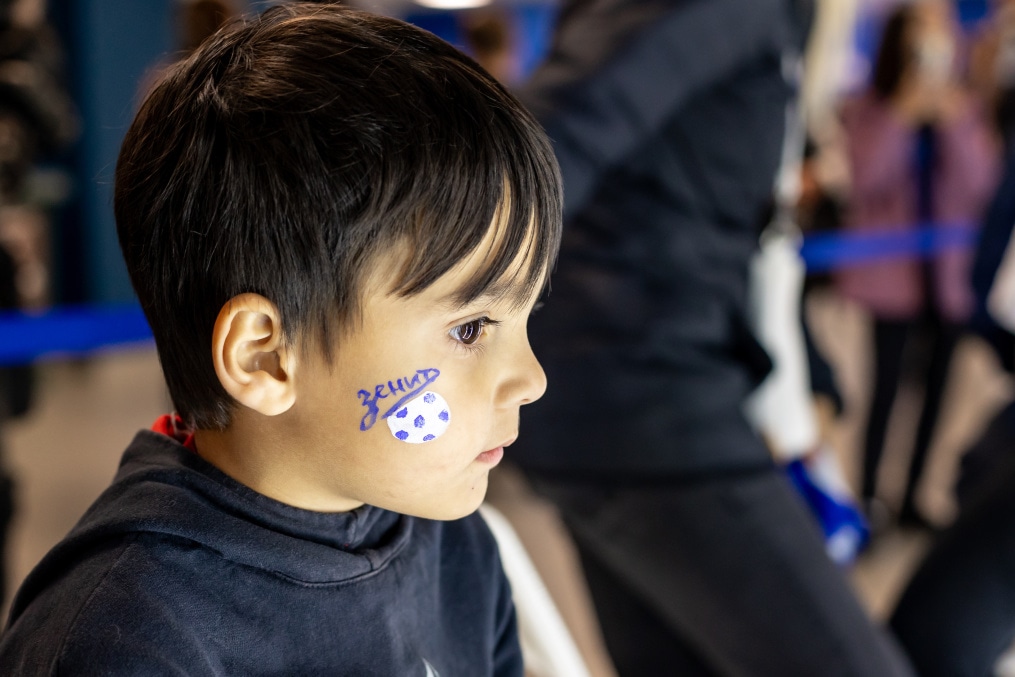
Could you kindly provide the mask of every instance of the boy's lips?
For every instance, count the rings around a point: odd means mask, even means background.
[[[502,459],[504,452],[504,448],[513,443],[518,438],[514,437],[495,448],[480,453],[476,458],[476,461],[487,464],[496,465]]]
[[[476,457],[476,461],[486,464],[495,465],[502,459],[504,452],[504,447],[499,447],[481,453]]]

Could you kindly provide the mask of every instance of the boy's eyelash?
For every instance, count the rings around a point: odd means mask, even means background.
[[[481,350],[483,346],[478,343],[485,332],[486,327],[498,326],[500,322],[485,316],[456,326],[449,331],[449,335],[455,341],[457,345],[468,350]]]

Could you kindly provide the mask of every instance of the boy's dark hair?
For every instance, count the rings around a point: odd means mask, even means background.
[[[405,265],[391,265],[392,288],[403,297],[423,291],[478,247],[503,201],[511,214],[482,268],[460,290],[458,301],[468,304],[493,287],[520,253],[529,253],[531,263],[522,274],[523,294],[532,294],[555,257],[560,238],[561,194],[559,173],[549,142],[536,122],[504,88],[462,53],[430,34],[397,20],[328,5],[298,4],[275,7],[256,19],[221,32],[169,72],[147,97],[124,140],[116,169],[115,210],[120,243],[135,290],[153,331],[169,390],[178,413],[194,428],[219,429],[228,425],[234,404],[217,379],[211,359],[211,332],[220,309],[233,296],[246,292],[260,293],[278,306],[287,345],[321,345],[329,360],[331,340],[358,318],[361,281],[383,252],[406,251]]]

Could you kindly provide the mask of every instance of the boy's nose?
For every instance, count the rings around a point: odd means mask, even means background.
[[[510,378],[504,389],[504,397],[505,403],[518,406],[528,404],[537,400],[544,394],[547,386],[547,381],[545,373],[533,352],[526,337],[511,365],[512,373]]]

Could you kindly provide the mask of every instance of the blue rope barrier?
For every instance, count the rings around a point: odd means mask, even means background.
[[[58,308],[39,314],[0,311],[0,365],[20,364],[61,355],[79,355],[127,344],[147,343],[152,341],[150,329],[139,306],[134,303],[110,306],[86,306]],[[937,224],[903,232],[841,233],[817,234],[805,237],[800,251],[809,273],[826,272],[843,267],[874,261],[908,256],[927,257],[945,250],[967,248],[975,245],[976,231],[959,225]]]
[[[894,232],[888,231],[820,233],[806,236],[800,251],[809,273],[819,273],[880,260],[907,257],[928,257],[946,250],[972,248],[976,243],[977,231],[961,224],[928,224],[918,229]]]
[[[85,306],[57,308],[40,314],[13,312],[0,312],[0,365],[21,364],[48,357],[86,354],[105,348],[152,341],[151,331],[139,306],[135,304],[110,306]]]

